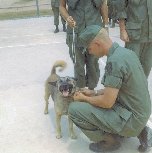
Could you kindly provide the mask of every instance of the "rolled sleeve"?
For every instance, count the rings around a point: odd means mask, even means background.
[[[122,85],[122,80],[123,76],[122,65],[121,66],[118,62],[114,61],[116,62],[108,62],[106,65],[105,69],[105,73],[102,79],[101,83],[106,87],[110,87],[120,89]]]
[[[106,87],[110,87],[120,89],[122,85],[122,79],[118,77],[110,75],[108,76],[106,76],[104,83],[105,88]]]

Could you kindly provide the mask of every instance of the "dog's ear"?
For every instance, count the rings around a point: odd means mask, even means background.
[[[56,86],[57,82],[57,81],[53,82],[49,82],[47,83],[53,86]]]

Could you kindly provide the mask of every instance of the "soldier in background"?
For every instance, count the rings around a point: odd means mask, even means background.
[[[100,75],[98,60],[98,58],[92,55],[91,55],[87,52],[84,53],[84,49],[80,40],[79,39],[80,32],[86,28],[86,26],[95,24],[104,27],[108,29],[108,15],[107,0],[60,0],[60,12],[61,14],[67,22],[67,33],[66,42],[69,48],[69,52],[70,56],[73,61],[74,65],[74,70],[75,76],[77,79],[77,86],[81,88],[84,87],[88,87],[89,89],[93,89],[97,86]],[[102,20],[101,18],[102,15]],[[102,21],[103,18],[103,23]]]
[[[119,19],[120,33],[120,37],[125,43],[125,47],[134,51],[136,51],[135,52],[139,58],[145,73],[146,77],[148,78],[149,75],[151,70],[152,64],[152,0],[130,0],[132,1],[126,0],[116,0],[117,2],[115,6],[116,6],[117,12],[117,19]]]
[[[59,11],[59,6],[60,0],[51,0],[51,4],[52,10],[54,14],[54,24],[56,27],[54,33],[58,33],[59,31],[58,24],[59,26],[59,14],[60,16]],[[61,19],[63,26],[63,31],[66,32],[66,22],[62,17],[61,15]]]

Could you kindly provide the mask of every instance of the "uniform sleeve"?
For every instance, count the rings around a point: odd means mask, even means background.
[[[102,82],[101,83],[106,87],[110,87],[120,89],[122,85],[123,74],[122,70],[121,66],[122,67],[119,63],[118,65],[118,62],[108,62],[106,65],[105,69],[105,73],[102,79]]]
[[[114,1],[113,2],[113,7],[115,8],[116,12],[116,19],[126,19],[127,17],[126,8],[127,4],[127,0],[116,0]]]

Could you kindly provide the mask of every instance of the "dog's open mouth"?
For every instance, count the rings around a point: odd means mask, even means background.
[[[67,91],[63,90],[62,93],[62,94],[64,97],[68,97],[69,95],[69,90],[65,90]]]
[[[73,86],[72,86],[68,84],[69,85],[61,85],[59,88],[60,92],[62,93],[63,97],[67,97],[70,96]]]

